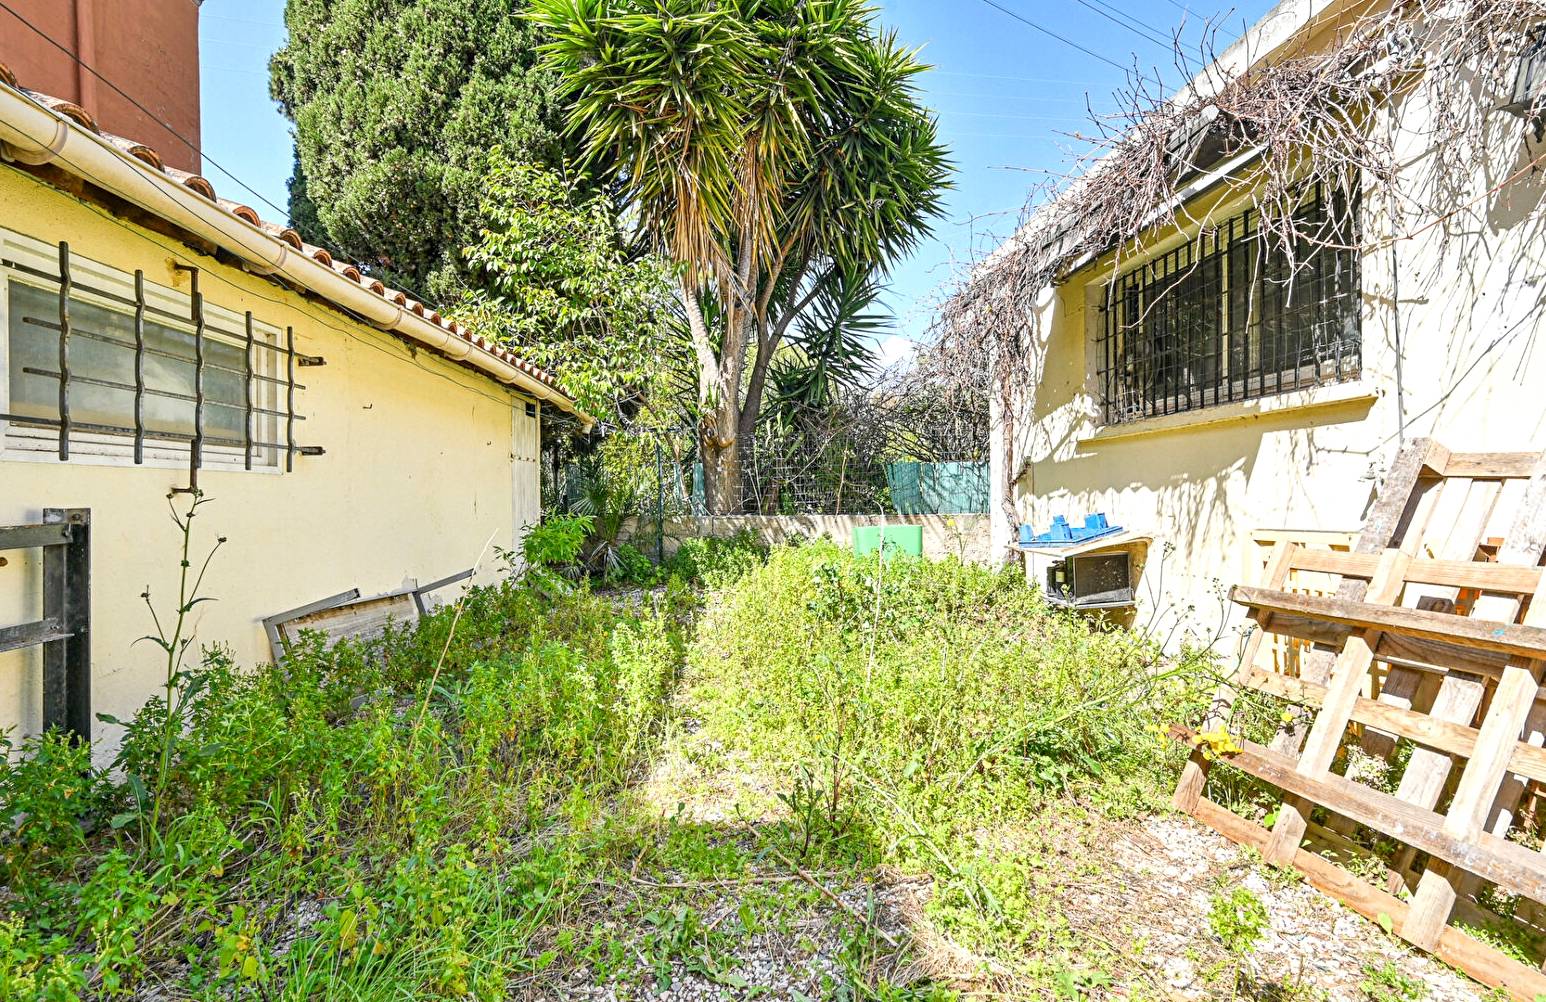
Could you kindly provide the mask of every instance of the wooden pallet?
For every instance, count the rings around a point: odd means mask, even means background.
[[[1240,691],[1263,693],[1291,709],[1266,747],[1236,738],[1227,764],[1279,789],[1284,797],[1271,830],[1234,815],[1205,796],[1210,757],[1192,728],[1172,727],[1172,735],[1195,746],[1173,798],[1175,806],[1278,864],[1296,867],[1316,886],[1473,977],[1529,1002],[1546,992],[1546,976],[1449,924],[1457,917],[1474,922],[1481,910],[1473,899],[1488,885],[1546,905],[1546,856],[1510,839],[1525,794],[1546,781],[1546,706],[1540,685],[1546,666],[1546,586],[1540,564],[1546,553],[1546,458],[1541,454],[1452,454],[1431,440],[1416,440],[1401,451],[1353,549],[1339,552],[1285,540],[1273,545],[1259,586],[1237,586],[1231,594],[1255,622],[1236,671],[1218,693],[1200,731],[1228,729]],[[1339,753],[1351,746],[1387,759],[1403,739],[1413,750],[1394,795],[1371,788],[1334,772]],[[1371,856],[1357,837],[1361,829],[1401,844],[1380,886],[1369,885],[1316,853],[1317,846]],[[1297,594],[1286,587],[1295,574],[1335,575],[1334,594]],[[1285,638],[1302,646],[1292,663],[1259,655]]]

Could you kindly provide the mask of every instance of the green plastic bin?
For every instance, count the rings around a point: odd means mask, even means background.
[[[883,545],[887,556],[902,554],[918,557],[923,555],[923,528],[917,525],[888,525],[884,526],[857,526],[853,532],[853,545],[857,555],[871,554]]]

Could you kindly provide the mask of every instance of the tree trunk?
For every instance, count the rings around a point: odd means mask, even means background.
[[[726,321],[727,325],[720,355],[712,369],[700,365],[699,400],[708,411],[700,420],[700,453],[703,459],[706,508],[710,514],[740,514],[743,507],[741,448],[741,387],[745,356],[750,337],[755,335],[755,319],[748,313],[731,310]]]
[[[705,506],[710,515],[740,514],[742,507],[742,477],[740,439],[734,433],[738,417],[733,412],[727,416],[717,413],[714,420],[705,422],[700,432],[700,451],[704,474]],[[729,436],[720,437],[715,426],[719,424],[724,419],[732,430]]]

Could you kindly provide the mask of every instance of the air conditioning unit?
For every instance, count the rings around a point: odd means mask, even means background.
[[[1529,32],[1517,66],[1515,80],[1509,103],[1502,105],[1503,109],[1518,115],[1529,115],[1534,113],[1538,138],[1541,131],[1541,109],[1546,106],[1546,25],[1540,25]]]
[[[1131,576],[1131,553],[1125,550],[1071,556],[1048,565],[1046,579],[1046,595],[1051,604],[1077,609],[1121,608],[1132,605],[1134,598]]]

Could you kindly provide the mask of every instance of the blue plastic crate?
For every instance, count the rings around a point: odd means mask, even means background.
[[[1074,526],[1063,516],[1055,516],[1048,531],[1036,534],[1033,525],[1027,523],[1020,526],[1020,546],[1070,546],[1120,532],[1123,527],[1110,525],[1105,513],[1093,513],[1085,517],[1082,525]]]

